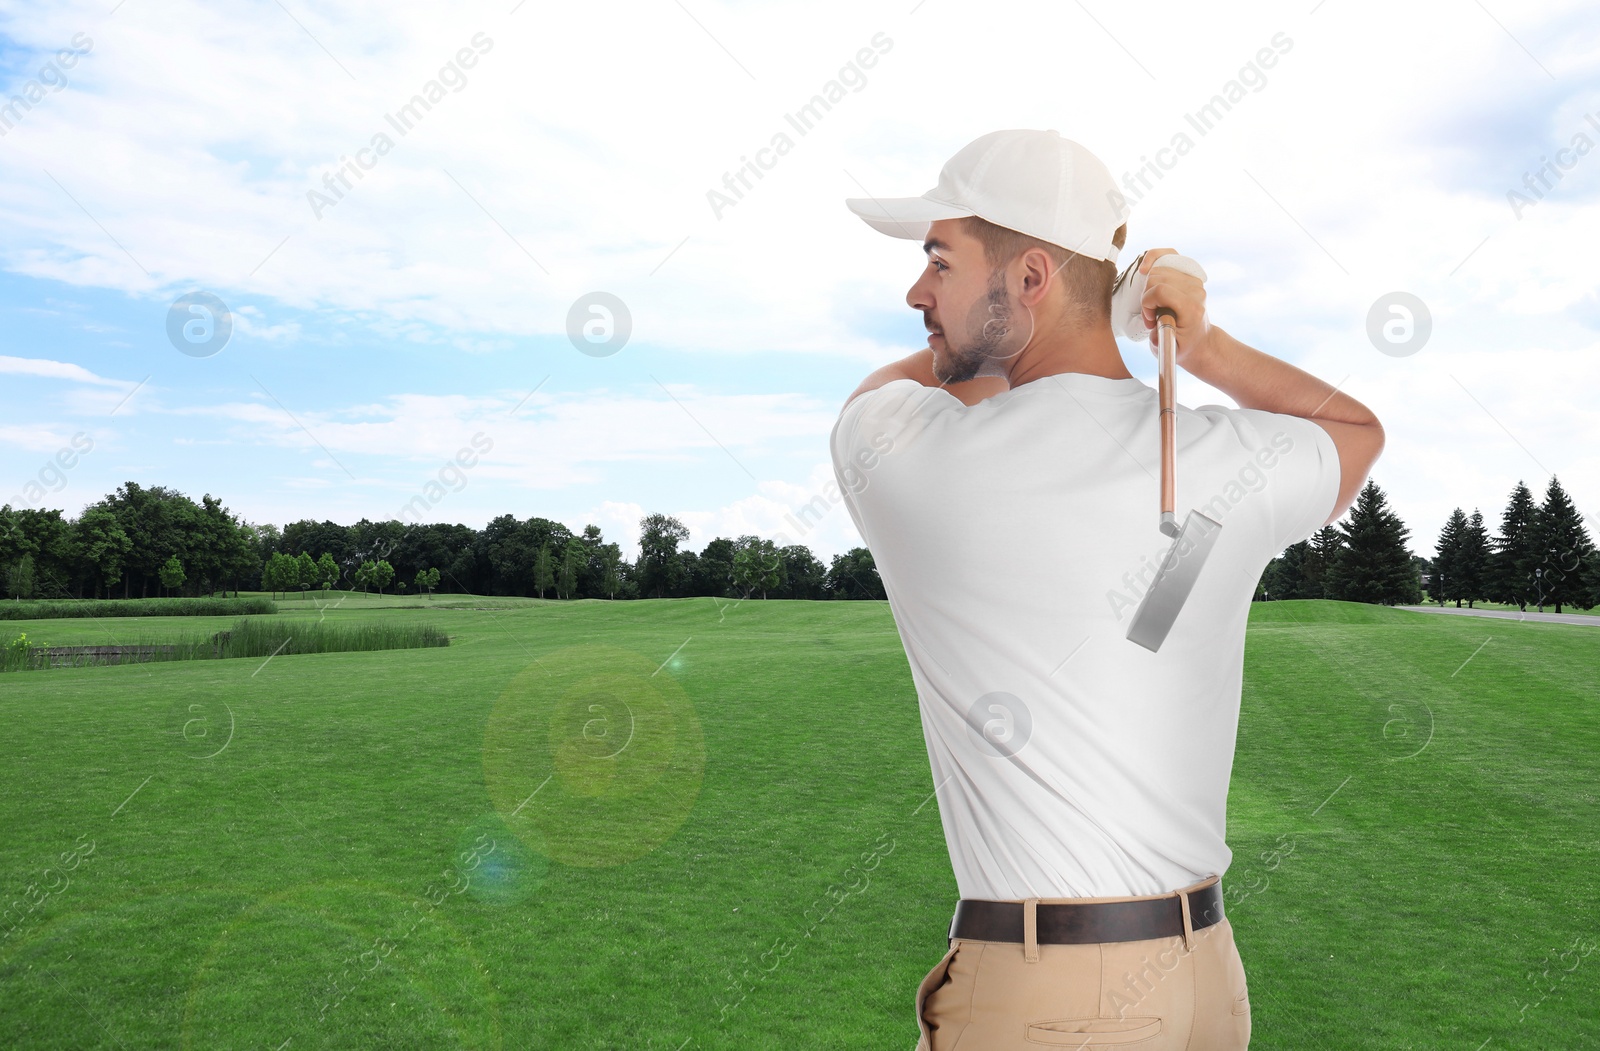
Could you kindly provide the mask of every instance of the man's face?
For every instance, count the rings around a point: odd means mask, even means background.
[[[1009,292],[1004,271],[991,269],[979,242],[965,233],[958,220],[938,220],[931,224],[923,246],[928,264],[906,296],[909,306],[923,313],[933,357],[932,372],[942,383],[956,383],[982,375],[1006,376],[1008,363],[1027,340],[1012,319],[1019,311]]]

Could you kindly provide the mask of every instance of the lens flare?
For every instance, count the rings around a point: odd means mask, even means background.
[[[598,867],[626,864],[656,848],[678,830],[697,801],[704,775],[705,743],[695,709],[677,680],[641,654],[614,646],[584,645],[565,648],[541,657],[521,671],[496,699],[485,729],[483,760],[486,789],[502,821],[528,848],[569,866]]]

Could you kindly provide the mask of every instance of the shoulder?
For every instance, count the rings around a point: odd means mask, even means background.
[[[903,377],[889,380],[878,386],[856,390],[842,408],[834,429],[835,435],[866,419],[911,419],[917,417],[927,417],[964,407],[960,400],[943,388],[924,385],[916,380]]]
[[[898,377],[877,387],[854,394],[843,407],[830,435],[830,448],[836,466],[868,455],[883,454],[896,449],[907,449],[933,425],[966,407],[954,396],[943,388],[926,386],[912,379]]]
[[[905,408],[912,395],[922,392],[942,395],[950,401],[960,403],[950,392],[940,387],[929,386],[909,377],[875,378],[875,374],[866,378],[848,398],[841,410],[841,418],[853,408],[858,406],[873,405],[880,407],[876,411],[882,411],[884,407],[895,408]]]
[[[1313,420],[1291,415],[1264,410],[1215,405],[1200,405],[1191,412],[1206,420],[1212,429],[1227,436],[1243,450],[1250,452],[1266,449],[1274,450],[1280,454],[1300,453],[1314,455],[1321,451],[1333,452],[1333,443],[1328,431]]]
[[[1314,420],[1260,409],[1244,409],[1207,405],[1194,411],[1210,420],[1231,454],[1223,454],[1239,463],[1238,478],[1244,489],[1264,494],[1257,503],[1269,520],[1273,552],[1310,535],[1329,518],[1336,503],[1341,479],[1341,464],[1338,449],[1330,432]]]

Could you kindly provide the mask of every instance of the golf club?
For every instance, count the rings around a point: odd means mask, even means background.
[[[1180,531],[1176,523],[1175,508],[1176,411],[1175,406],[1176,313],[1165,306],[1156,309],[1159,367],[1158,390],[1161,454],[1160,500],[1162,533],[1175,539],[1132,619],[1126,637],[1153,652],[1159,651],[1220,534],[1221,524],[1197,510],[1190,510]]]

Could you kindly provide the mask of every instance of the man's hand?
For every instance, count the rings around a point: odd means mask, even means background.
[[[1158,307],[1169,307],[1175,312],[1177,337],[1176,358],[1178,364],[1188,369],[1191,362],[1204,353],[1210,341],[1212,327],[1205,309],[1206,294],[1204,284],[1200,279],[1171,267],[1151,268],[1160,256],[1178,254],[1174,248],[1157,248],[1144,252],[1138,271],[1148,277],[1141,305],[1145,324],[1150,331],[1150,343],[1153,354],[1159,351],[1155,312]]]
[[[1351,504],[1385,445],[1382,425],[1366,406],[1314,376],[1238,341],[1219,327],[1212,325],[1205,311],[1205,290],[1202,280],[1167,266],[1151,270],[1151,263],[1164,254],[1176,254],[1176,249],[1164,248],[1146,251],[1138,269],[1149,276],[1141,307],[1145,322],[1150,328],[1152,348],[1156,348],[1155,308],[1165,306],[1176,311],[1177,361],[1188,372],[1233,398],[1241,406],[1311,419],[1330,434],[1339,456],[1342,477],[1334,508],[1324,524],[1332,524]]]

